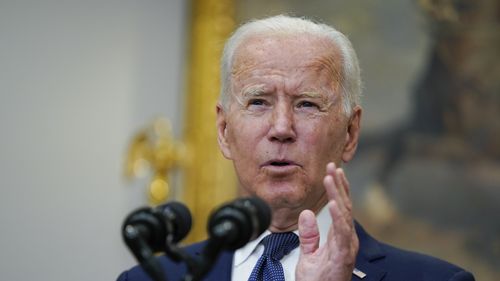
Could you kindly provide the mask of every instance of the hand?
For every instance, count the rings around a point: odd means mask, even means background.
[[[323,182],[328,196],[329,202],[327,206],[332,219],[332,223],[330,227],[326,243],[321,247],[319,247],[319,232],[315,215],[312,211],[308,210],[302,211],[299,217],[298,225],[300,244],[300,255],[297,267],[295,272],[297,281],[312,281],[317,280],[344,281],[351,280],[359,245],[358,238],[355,231],[352,214],[352,204],[349,195],[349,184],[342,168],[336,168],[334,163],[329,163],[326,168],[326,175]]]

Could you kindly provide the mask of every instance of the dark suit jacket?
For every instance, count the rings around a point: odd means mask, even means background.
[[[362,279],[354,275],[351,280],[376,281],[474,281],[472,274],[456,266],[441,260],[428,256],[395,248],[391,246],[379,242],[373,238],[357,223],[356,228],[360,243],[360,247],[356,260],[356,268],[365,273],[367,275]],[[206,281],[231,281],[233,252],[223,252],[219,257],[213,268],[205,278]],[[186,272],[186,268],[184,264],[175,263],[165,256],[159,258],[165,272],[169,281],[180,281]],[[138,265],[130,270],[124,272],[119,276],[117,281],[152,281]],[[185,249],[192,255],[199,255],[206,242],[201,242],[190,246]]]

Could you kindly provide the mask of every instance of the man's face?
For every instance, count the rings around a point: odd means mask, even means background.
[[[341,64],[340,59],[335,48],[324,40],[309,36],[283,35],[250,37],[237,48],[233,61],[231,97],[226,107],[218,105],[218,118],[217,123],[220,147],[225,157],[233,161],[240,183],[243,195],[259,196],[269,203],[274,211],[281,209],[310,209],[317,211],[326,201],[325,190],[322,183],[325,173],[326,163],[333,161],[338,165],[343,161],[349,161],[353,156],[357,142],[361,109],[357,107],[351,117],[346,116],[342,110],[342,98],[339,84]]]

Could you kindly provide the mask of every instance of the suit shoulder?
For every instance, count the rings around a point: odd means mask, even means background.
[[[164,273],[168,272],[169,278],[174,278],[171,280],[179,280],[185,273],[187,269],[185,265],[181,263],[176,262],[169,258],[163,255],[156,257]],[[121,273],[117,279],[117,281],[151,281],[151,279],[139,264]]]
[[[475,280],[472,274],[455,265],[435,257],[411,251],[401,249],[384,243],[380,243],[386,255],[382,262],[386,264],[385,267],[390,269],[387,274],[397,278],[389,278],[389,280],[412,280],[433,281],[437,280],[462,281],[473,281]],[[419,278],[411,279],[410,276]]]

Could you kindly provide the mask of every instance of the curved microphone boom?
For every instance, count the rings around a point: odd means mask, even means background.
[[[154,208],[144,207],[132,212],[124,221],[122,229],[122,234],[124,241],[143,268],[154,280],[165,280],[163,272],[159,263],[154,257],[154,253],[166,251],[166,243],[170,241],[176,243],[183,239],[188,233],[191,227],[192,220],[191,215],[187,207],[181,203],[177,202],[171,202]]]
[[[258,237],[269,227],[271,220],[271,211],[268,205],[261,199],[257,197],[240,198],[222,206],[211,215],[209,219],[208,228],[210,239],[217,240],[222,240],[221,246],[227,250],[235,250],[242,247],[250,241]]]
[[[184,280],[201,280],[206,273],[210,270],[222,250],[236,250],[259,236],[269,227],[271,220],[271,209],[262,199],[255,197],[248,197],[235,200],[222,206],[213,212],[210,216],[208,224],[208,229],[209,237],[208,242],[203,251],[200,263],[196,268],[192,268],[191,276],[188,275]]]

